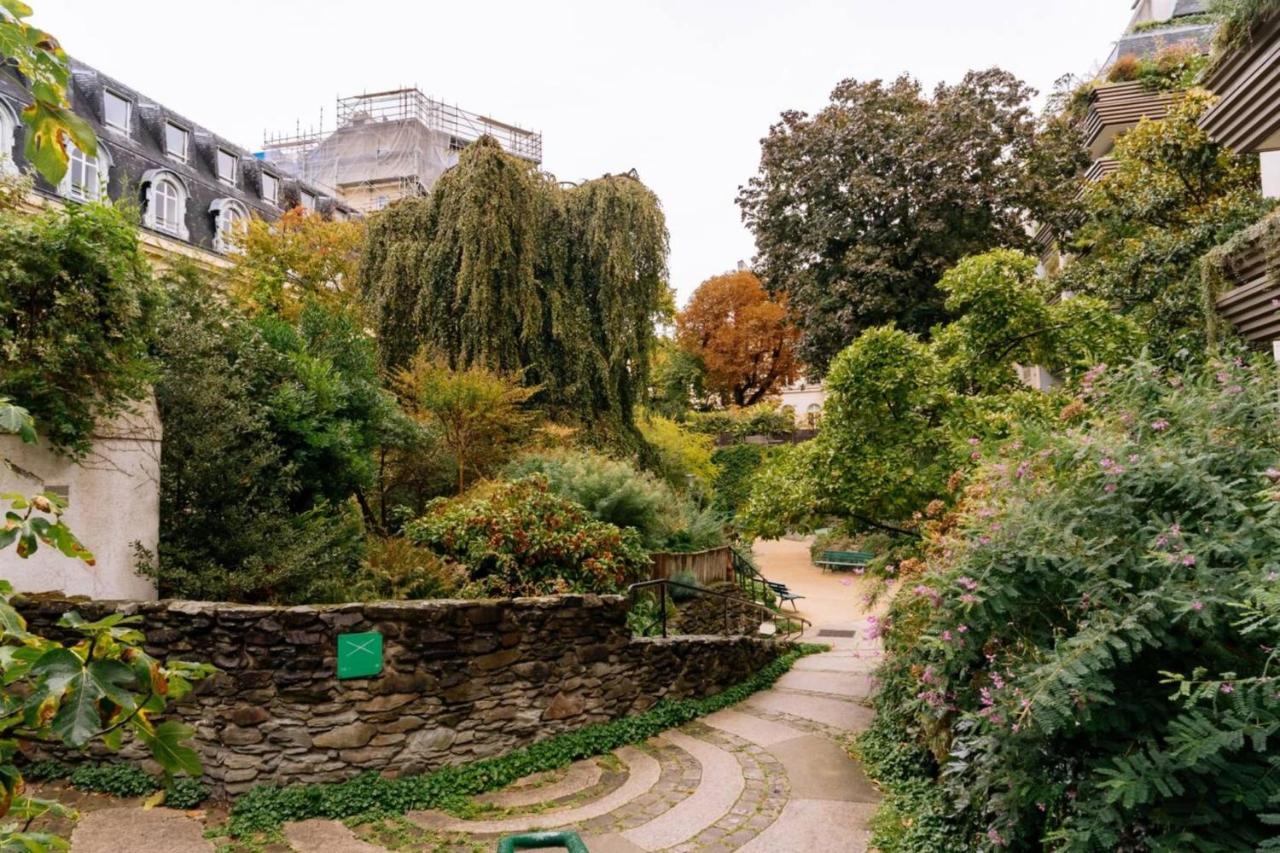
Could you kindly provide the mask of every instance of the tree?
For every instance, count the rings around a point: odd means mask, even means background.
[[[647,408],[658,414],[675,419],[682,419],[691,408],[705,400],[707,396],[705,385],[706,371],[700,360],[683,348],[671,337],[659,337],[652,354],[650,372],[650,384]]]
[[[631,412],[647,388],[650,356],[655,341],[654,320],[669,302],[666,278],[667,232],[657,197],[632,175],[608,176],[566,189],[486,137],[471,145],[424,199],[405,199],[377,216],[371,224],[361,270],[361,284],[371,303],[384,367],[392,371],[405,367],[423,346],[441,356],[452,369],[477,366],[502,373],[520,373],[528,385],[542,387],[540,401],[562,416],[592,424],[596,436],[639,444]]]
[[[998,246],[1021,247],[1029,242],[1022,225],[1028,207],[1034,214],[1040,190],[1054,181],[1032,181],[1028,175],[1035,123],[1027,105],[1033,91],[1005,71],[971,71],[956,85],[940,85],[927,97],[918,82],[905,76],[891,82],[845,80],[835,88],[829,105],[815,115],[788,110],[763,141],[759,173],[741,189],[738,200],[745,221],[755,234],[762,280],[772,294],[784,293],[800,334],[799,357],[816,376],[824,374],[831,359],[864,329],[892,322],[905,331],[924,333],[947,316],[935,282],[958,259]]]
[[[158,553],[146,565],[164,594],[208,600],[309,602],[344,597],[363,555],[359,517],[349,503],[353,493],[372,482],[372,452],[379,439],[381,421],[391,402],[377,386],[371,342],[358,327],[318,306],[304,306],[298,327],[267,314],[251,320],[221,299],[196,272],[189,269],[175,271],[166,281],[169,297],[153,347],[159,370],[154,390],[165,435],[161,458],[161,533]]]
[[[917,536],[921,516],[932,501],[948,503],[956,497],[947,485],[953,474],[973,464],[974,444],[1006,437],[1025,424],[1050,422],[1068,401],[1065,395],[1033,391],[1017,380],[1017,363],[1051,366],[1068,382],[1083,381],[1084,369],[1105,360],[1118,361],[1140,350],[1144,340],[1133,321],[1115,315],[1106,304],[1084,296],[1051,301],[1051,290],[1035,278],[1035,260],[1016,251],[997,250],[960,261],[938,284],[956,321],[935,327],[931,343],[890,325],[865,331],[831,363],[822,429],[814,440],[784,451],[761,471],[739,521],[750,530],[773,537],[790,530],[811,530],[832,518],[854,532],[875,529]]]
[[[1118,141],[1113,154],[1119,169],[1087,187],[1082,200],[1084,219],[1068,246],[1075,256],[1056,282],[1059,288],[1100,298],[1138,322],[1151,336],[1154,352],[1167,362],[1199,359],[1205,351],[1205,322],[1198,259],[1237,231],[1256,222],[1269,205],[1259,195],[1258,158],[1237,155],[1211,140],[1196,123],[1212,97],[1202,90],[1193,90],[1181,98],[1161,121],[1144,120]]]
[[[710,278],[703,282],[694,293],[685,309],[677,316],[677,334],[681,346],[705,366],[707,389],[720,396],[723,405],[751,406],[794,379],[798,371],[794,351],[797,334],[787,317],[785,299],[772,301],[755,273],[740,271]]]
[[[97,204],[74,204],[32,215],[15,211],[0,213],[0,340],[0,393],[18,401],[36,417],[50,444],[77,457],[88,450],[94,425],[145,396],[150,370],[147,350],[159,296],[138,243],[136,225],[119,209]]]
[[[478,366],[454,371],[443,359],[430,357],[424,351],[418,354],[410,366],[399,371],[394,378],[393,385],[405,409],[411,416],[434,425],[439,431],[441,441],[457,461],[457,494],[465,492],[468,473],[479,475],[505,462],[533,422],[535,416],[524,406],[540,389],[523,387],[517,376],[497,373]]]
[[[243,230],[233,236],[235,248],[234,264],[228,275],[232,295],[244,306],[255,313],[265,311],[293,320],[307,301],[357,311],[361,302],[357,273],[364,237],[364,223],[357,221],[328,220],[297,206],[273,222],[255,218],[246,223]]]

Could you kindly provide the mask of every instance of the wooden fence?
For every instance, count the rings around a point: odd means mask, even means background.
[[[651,580],[668,579],[679,573],[688,572],[692,574],[699,584],[707,585],[733,580],[731,549],[726,546],[699,552],[687,553],[656,553],[651,555]]]

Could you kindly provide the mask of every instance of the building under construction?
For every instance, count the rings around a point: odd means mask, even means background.
[[[275,165],[342,198],[349,206],[364,212],[380,209],[397,199],[427,193],[440,176],[457,162],[460,151],[483,135],[492,136],[507,152],[539,165],[542,159],[542,135],[426,97],[417,87],[338,98],[335,129],[266,137],[263,158]]]

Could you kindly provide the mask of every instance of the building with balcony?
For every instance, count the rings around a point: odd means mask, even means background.
[[[1201,120],[1201,126],[1214,140],[1238,152],[1258,154],[1261,167],[1261,191],[1265,197],[1280,198],[1280,9],[1256,23],[1247,40],[1217,56],[1203,78],[1204,85],[1220,98]],[[1260,348],[1271,348],[1280,358],[1280,279],[1277,246],[1280,241],[1280,215],[1272,213],[1208,257],[1210,298],[1220,319],[1232,325],[1242,338]]]
[[[344,217],[355,213],[351,207],[254,156],[250,152],[114,78],[72,58],[68,95],[73,111],[89,123],[98,138],[98,152],[91,158],[73,147],[68,172],[59,185],[52,185],[30,169],[23,152],[27,130],[17,118],[30,101],[25,85],[10,68],[0,68],[0,169],[30,173],[33,180],[32,206],[127,199],[138,203],[142,212],[140,240],[151,259],[163,264],[178,256],[210,268],[224,267],[232,247],[226,236],[235,224],[254,216],[270,220],[298,204],[327,216]]]

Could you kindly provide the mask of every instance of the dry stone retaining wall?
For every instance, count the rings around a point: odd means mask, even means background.
[[[779,646],[753,637],[682,636],[667,638],[633,638],[626,625],[626,599],[588,595],[507,600],[400,602],[288,608],[176,601],[106,602],[33,596],[17,603],[34,628],[55,637],[60,613],[73,608],[90,620],[119,610],[143,616],[149,654],[212,662],[223,671],[174,708],[172,714],[194,724],[207,778],[231,794],[256,784],[333,781],[371,770],[391,774],[413,773],[498,754],[554,734],[644,711],[660,699],[710,696],[750,675],[777,656]],[[381,631],[384,645],[382,674],[344,681],[336,678],[336,636],[344,632]]]

